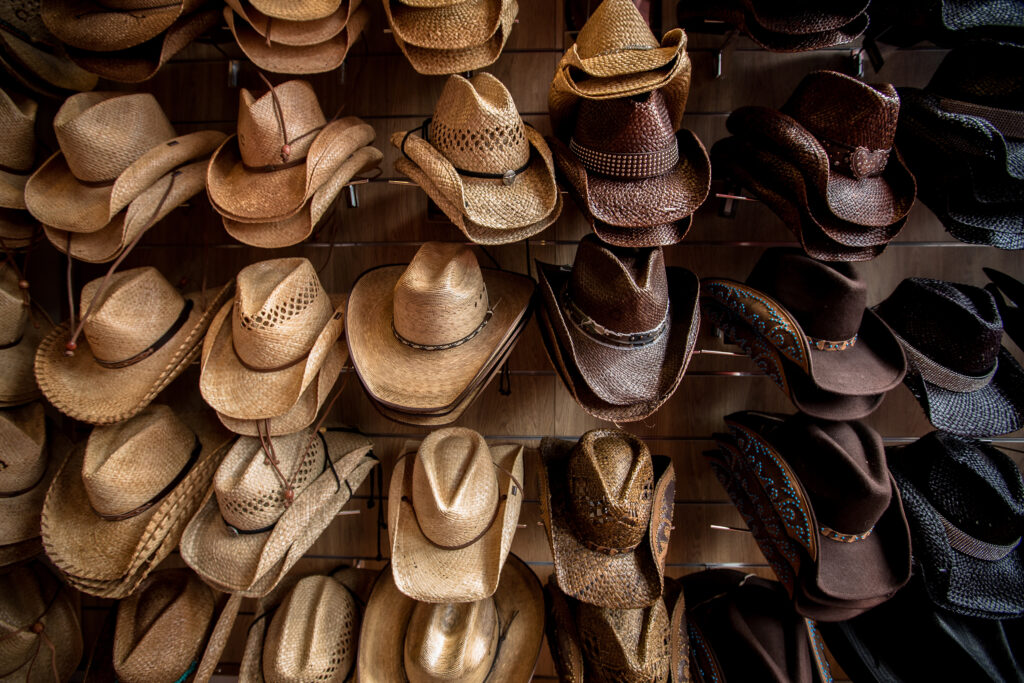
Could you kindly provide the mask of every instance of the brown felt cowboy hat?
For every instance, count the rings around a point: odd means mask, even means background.
[[[683,268],[665,268],[662,250],[658,247],[637,250],[609,247],[590,234],[581,240],[571,269],[538,262],[540,297],[546,316],[541,322],[549,327],[554,347],[550,349],[553,363],[573,368],[570,377],[582,379],[587,393],[573,392],[585,411],[617,419],[635,421],[651,415],[674,393],[682,378],[693,351],[699,326],[698,276]],[[586,400],[591,393],[597,401]],[[577,383],[569,378],[570,388]]]
[[[43,224],[73,232],[96,232],[106,226],[148,188],[176,168],[209,155],[225,136],[217,131],[200,131],[178,137],[157,101],[148,93],[131,94],[91,92],[74,95],[66,100],[55,116],[54,128],[60,149],[36,170],[25,185],[25,200],[29,211]]]
[[[388,507],[388,526],[394,582],[403,593],[418,601],[437,603],[475,601],[490,597],[496,589],[515,534],[523,497],[523,447],[516,445],[488,445],[480,434],[468,428],[450,427],[436,430],[427,436],[415,451],[396,462],[390,481]]]
[[[85,446],[77,449],[61,466],[48,492],[42,513],[42,534],[45,551],[67,581],[89,594],[120,598],[132,593],[153,568],[176,547],[186,524],[199,507],[231,438],[207,410],[200,413],[177,413],[169,406],[157,404],[149,407],[135,417],[114,425],[94,427]]]
[[[661,456],[652,457],[648,448],[639,438],[620,430],[590,430],[576,442],[550,438],[542,439],[540,450],[542,471],[540,477],[542,514],[559,586],[569,596],[598,606],[619,609],[649,606],[662,595],[664,567],[671,528],[675,486],[675,472],[669,460]]]
[[[145,683],[158,680],[185,680],[193,670],[202,651],[213,617],[216,604],[216,593],[187,568],[161,570],[153,573],[140,585],[137,591],[118,603],[113,646],[113,664],[118,680],[128,683]]]
[[[62,42],[70,46],[98,52],[111,52],[133,47],[156,37],[168,29],[182,16],[197,11],[206,0],[178,0],[171,2],[164,0],[40,0],[40,14],[48,29]]]
[[[440,604],[417,602],[400,591],[394,581],[390,565],[382,571],[375,584],[366,608],[359,643],[357,677],[362,683],[388,683],[401,680],[421,682],[460,681],[486,683],[525,683],[532,678],[544,635],[544,600],[541,584],[532,570],[518,557],[510,555],[501,573],[500,581],[493,595],[473,602]]]
[[[560,206],[551,151],[541,134],[523,122],[507,89],[498,79],[488,73],[479,73],[469,80],[455,74],[449,78],[438,100],[432,117],[417,129],[395,133],[390,140],[432,181],[424,190],[439,192],[458,212],[447,216],[461,229],[464,218],[492,231],[496,243],[503,236],[501,243],[519,240],[537,233],[556,219]]]
[[[333,431],[321,432],[308,428],[291,435],[267,438],[239,437],[218,468],[204,504],[185,529],[180,546],[182,559],[208,583],[219,590],[255,597],[268,594],[327,528],[378,462],[369,439],[351,432]]]
[[[8,262],[0,265],[0,367],[4,368],[0,375],[0,407],[8,407],[27,403],[39,397],[40,393],[33,370],[33,360],[40,340],[52,329],[43,315],[36,315],[37,311],[29,296],[26,282],[20,279],[19,273]]]
[[[0,88],[0,158],[4,159],[0,173],[0,208],[9,209],[26,209],[24,197],[24,187],[36,159],[35,124],[38,107],[36,102],[15,92],[9,93]]]
[[[750,347],[750,352],[802,411],[824,419],[860,419],[878,407],[885,393],[901,383],[907,367],[902,349],[889,327],[866,305],[867,285],[850,263],[821,263],[792,248],[771,248],[765,251],[744,283],[726,279],[706,279],[701,282],[702,306],[718,325],[739,331],[737,339]]]
[[[182,295],[155,268],[143,267],[114,273],[105,285],[99,278],[88,283],[82,288],[80,310],[84,318],[80,323],[81,336],[70,341],[72,322],[66,321],[44,336],[35,356],[35,374],[44,395],[58,410],[75,419],[94,424],[110,424],[127,419],[143,409],[199,354],[201,343],[215,311],[231,294],[231,283],[205,295],[198,292]]]
[[[534,283],[529,277],[505,271],[481,269],[473,252],[467,246],[454,243],[427,242],[417,252],[411,264],[379,267],[363,274],[355,283],[348,304],[346,334],[352,363],[368,394],[377,402],[402,412],[423,413],[443,412],[463,399],[479,378],[495,368],[490,362],[511,339],[519,337],[530,315]]]

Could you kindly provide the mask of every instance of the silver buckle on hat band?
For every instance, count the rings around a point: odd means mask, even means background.
[[[668,311],[657,326],[647,331],[635,333],[624,333],[608,329],[591,318],[570,299],[567,289],[562,294],[562,306],[572,323],[579,329],[599,342],[609,345],[622,348],[638,348],[652,344],[662,335],[668,325]]]
[[[641,179],[664,175],[679,163],[678,141],[674,138],[670,144],[660,150],[649,152],[627,153],[608,153],[592,149],[579,143],[573,137],[569,144],[570,149],[577,157],[588,171],[615,178]]]
[[[975,559],[992,562],[1001,560],[1015,550],[1020,544],[1022,538],[1018,537],[1012,544],[1006,545],[991,544],[972,537],[955,526],[937,511],[935,511],[943,525],[947,539],[952,548]]]
[[[909,364],[925,381],[944,389],[958,393],[969,393],[980,390],[989,384],[993,378],[998,368],[998,360],[986,374],[981,376],[969,376],[958,373],[939,364],[911,345],[894,331],[894,335],[905,351]]]

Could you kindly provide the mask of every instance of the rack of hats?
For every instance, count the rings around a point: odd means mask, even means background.
[[[1024,148],[1021,3],[839,1],[826,13],[805,2],[654,0],[21,0],[0,5],[0,448],[0,678],[129,680],[441,680],[940,680],[1021,680],[1024,603],[1024,371],[1024,284]],[[947,654],[938,666],[897,636],[915,629]]]

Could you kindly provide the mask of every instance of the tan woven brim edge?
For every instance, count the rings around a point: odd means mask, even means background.
[[[451,29],[444,36],[435,36],[436,40],[432,42],[424,40],[417,42],[420,38],[412,34],[416,25],[416,16],[397,21],[392,10],[392,2],[409,7],[399,0],[383,0],[383,5],[387,22],[396,39],[409,46],[437,50],[451,50],[468,49],[488,40],[498,31],[501,24],[502,9],[511,0],[479,0],[481,4],[486,3],[494,7],[493,16],[484,28],[486,32],[482,40],[471,41],[459,29],[463,27],[454,23],[447,28]],[[414,15],[425,12],[436,13],[444,10],[440,8],[419,9],[413,8]],[[479,23],[473,20],[473,29],[479,28]],[[463,5],[471,4],[473,0],[456,4]],[[488,18],[486,13],[483,18]]]
[[[363,0],[343,0],[336,11],[331,15],[320,20],[297,22],[271,18],[261,13],[244,0],[226,0],[228,6],[262,37],[267,38],[267,26],[272,25],[273,42],[283,45],[298,47],[315,45],[331,39],[343,30],[352,14],[361,4]],[[323,25],[334,23],[334,27],[324,32]],[[342,15],[335,19],[333,14]],[[312,24],[318,24],[315,28]]]

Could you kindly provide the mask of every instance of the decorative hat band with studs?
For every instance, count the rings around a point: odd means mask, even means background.
[[[135,517],[152,508],[175,489],[184,479],[198,460],[202,450],[202,444],[197,435],[194,440],[194,446],[187,461],[178,473],[163,489],[147,502],[130,511],[116,514],[104,514],[92,509],[96,515],[107,521],[122,521]]]
[[[846,340],[832,341],[808,336],[808,340],[813,346],[819,350],[828,351],[843,351],[854,347],[856,343],[858,334]]]
[[[570,139],[570,149],[588,171],[613,178],[634,179],[642,179],[664,175],[673,169],[679,162],[678,140],[673,137],[671,143],[657,151],[630,153],[613,153],[598,151],[581,144],[574,139]]]
[[[1004,137],[1019,140],[1024,139],[1024,112],[981,105],[973,103],[944,98],[940,98],[939,107],[948,113],[980,117],[984,119],[994,126]]]
[[[511,186],[519,175],[528,170],[533,162],[534,150],[531,144],[530,151],[524,164],[516,169],[509,169],[499,173],[491,173],[474,171],[458,167],[453,164],[453,168],[461,175],[474,178],[501,180],[504,185]],[[422,138],[436,148],[437,146],[430,140],[430,125],[433,118],[428,118],[418,127],[407,131],[402,141],[401,150],[405,157],[413,161],[405,151],[405,145],[411,133],[419,132]]]
[[[394,320],[392,316],[391,326],[392,332],[395,338],[404,345],[417,350],[428,351],[437,351],[446,350],[458,347],[468,342],[477,336],[481,332],[491,319],[493,315],[493,307],[489,307],[479,325],[467,335],[457,340],[443,344],[433,345],[420,344],[412,341],[402,336],[395,327]]]
[[[903,348],[907,357],[909,369],[919,375],[929,383],[952,392],[961,393],[971,393],[979,390],[989,385],[998,369],[998,359],[986,374],[979,376],[971,376],[962,374],[941,365],[914,347],[896,333],[892,332]]]
[[[973,558],[985,561],[993,562],[1001,560],[1018,548],[1021,542],[1021,536],[1010,544],[1004,545],[992,544],[973,537],[961,530],[949,521],[937,511],[935,511],[943,525],[948,542],[952,548]]]
[[[194,300],[186,299],[178,317],[172,325],[166,330],[164,334],[144,350],[129,358],[117,361],[110,361],[102,359],[94,355],[94,361],[99,365],[108,369],[121,369],[139,363],[155,353],[170,341],[184,326],[188,320],[194,304]]]
[[[589,336],[600,343],[619,348],[638,348],[647,346],[657,341],[667,328],[668,324],[668,311],[656,327],[646,331],[634,333],[625,333],[611,330],[589,317],[570,297],[567,288],[562,292],[562,307],[574,325]]]
[[[858,180],[881,175],[887,166],[891,149],[871,149],[861,146],[853,146],[825,138],[819,138],[819,142],[826,152],[832,168],[842,173],[851,175]]]
[[[822,535],[832,540],[844,543],[852,543],[864,540],[870,536],[873,532],[875,527],[873,526],[865,532],[854,534],[847,534],[836,531],[827,526],[822,525],[819,530]]]

